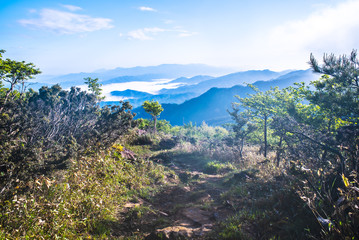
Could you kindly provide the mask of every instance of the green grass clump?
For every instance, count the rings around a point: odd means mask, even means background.
[[[210,174],[215,174],[227,172],[235,169],[235,166],[230,163],[223,163],[216,161],[210,161],[205,165],[204,172]]]
[[[246,229],[247,225],[245,224],[248,222],[254,222],[256,219],[256,214],[245,211],[242,212],[237,214],[229,218],[225,221],[221,223],[220,224],[219,228],[221,229],[218,233],[218,235],[221,239],[226,240],[234,239],[239,240],[246,240],[255,239],[250,235]]]

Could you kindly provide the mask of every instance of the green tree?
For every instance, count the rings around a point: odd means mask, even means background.
[[[359,193],[351,191],[358,188],[359,130],[359,62],[357,51],[353,50],[349,56],[343,55],[338,56],[324,54],[323,63],[319,64],[311,53],[310,63],[314,72],[323,74],[320,79],[311,83],[315,87],[303,89],[302,93],[308,104],[299,105],[293,112],[293,119],[286,119],[285,124],[295,143],[292,153],[297,152],[297,163],[292,165],[291,172],[301,179],[305,181],[300,194],[302,199],[306,199],[308,205],[318,220],[322,229],[323,239],[358,239],[358,219],[359,219],[357,210]],[[311,171],[301,171],[303,165]]]
[[[88,86],[88,90],[94,94],[95,94],[97,98],[99,101],[103,99],[105,98],[103,97],[101,97],[102,91],[101,86],[102,88],[102,84],[98,83],[99,79],[97,78],[94,79],[90,77],[86,77],[88,78],[84,78],[85,82]]]
[[[243,113],[244,112],[240,112],[239,113],[240,109],[237,104],[232,104],[232,108],[233,110],[232,112],[228,111],[232,118],[235,122],[232,126],[233,132],[234,130],[236,140],[239,141],[239,147],[238,145],[239,153],[239,154],[242,159],[243,155],[243,150],[245,141],[249,134],[257,129],[257,127],[255,124],[251,123],[250,118]]]
[[[358,123],[359,117],[359,60],[357,57],[357,51],[353,50],[348,58],[346,55],[344,55],[337,57],[332,54],[329,55],[325,54],[323,58],[323,63],[321,67],[311,53],[310,63],[314,72],[325,74],[322,78],[313,82],[313,84],[317,90],[307,93],[307,98],[313,103],[330,112],[337,117],[352,124]]]
[[[346,150],[342,153],[347,155],[350,160],[349,170],[354,170],[359,171],[359,166],[358,161],[359,155],[358,151],[359,147],[359,130],[358,126],[359,122],[359,60],[357,56],[357,50],[353,50],[349,56],[341,55],[337,57],[333,54],[324,54],[323,59],[323,64],[320,66],[312,54],[310,57],[310,63],[314,72],[325,74],[318,80],[313,82],[315,89],[314,91],[307,91],[306,98],[329,116],[328,127],[327,131],[333,135],[335,135],[336,141],[333,142],[333,148],[339,147]],[[342,167],[344,172],[344,160],[342,160]]]
[[[0,90],[1,89],[3,88],[3,84],[2,81],[4,76],[2,75],[6,72],[4,71],[1,70],[2,68],[2,60],[3,62],[2,57],[2,53],[6,52],[5,51],[5,50],[0,49]]]
[[[154,123],[154,129],[153,129],[156,134],[157,130],[156,128],[157,122],[157,118],[164,109],[162,108],[161,103],[160,105],[158,101],[150,100],[152,101],[145,101],[142,105],[142,106],[146,112],[150,114],[152,116]]]
[[[253,94],[249,94],[249,96],[245,98],[236,97],[239,99],[239,103],[233,103],[232,108],[235,110],[230,114],[235,121],[235,132],[241,136],[245,136],[249,134],[248,131],[255,131],[253,124],[258,126],[256,128],[263,127],[264,156],[267,157],[268,139],[268,129],[271,128],[274,130],[274,135],[278,137],[277,150],[277,165],[279,165],[281,152],[282,152],[282,144],[286,131],[279,125],[273,125],[273,118],[282,118],[288,115],[288,111],[299,103],[303,98],[295,88],[289,87],[281,90],[277,87],[271,89],[263,92],[252,85],[248,85],[256,92]],[[239,112],[240,108],[244,108],[244,112]]]
[[[14,92],[16,86],[21,84],[21,90],[22,94],[26,89],[25,86],[25,82],[30,79],[34,76],[42,72],[32,63],[27,63],[23,61],[19,62],[11,59],[0,60],[0,78],[9,84],[9,88],[6,91],[5,95],[3,99],[1,99],[0,106],[0,114],[3,110],[5,105],[8,101],[11,96]],[[0,53],[4,53],[3,49]]]
[[[268,121],[274,112],[274,104],[275,102],[271,92],[274,90],[269,90],[265,92],[261,91],[252,85],[247,85],[252,88],[256,92],[253,94],[249,94],[249,96],[245,98],[242,98],[238,96],[234,96],[240,101],[240,103],[233,103],[239,107],[242,107],[246,109],[245,114],[249,117],[253,119],[255,118],[260,121],[263,125],[263,129],[264,139],[263,138],[264,146],[264,157],[267,157],[267,152],[268,144],[267,137],[268,129],[267,131],[268,125]]]

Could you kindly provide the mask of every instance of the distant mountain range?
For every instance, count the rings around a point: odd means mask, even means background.
[[[70,74],[59,76],[41,76],[36,79],[37,83],[32,83],[31,87],[36,89],[44,85],[50,86],[59,82],[64,89],[74,86],[84,85],[84,78],[88,77],[95,78],[99,78],[101,84],[105,87],[112,100],[121,99],[128,101],[134,106],[137,117],[150,118],[150,116],[140,107],[144,101],[153,99],[160,102],[165,110],[161,114],[160,119],[165,119],[176,125],[191,122],[198,124],[205,120],[208,124],[216,125],[225,123],[231,120],[227,110],[231,108],[231,103],[238,100],[233,96],[238,95],[244,97],[253,90],[246,86],[248,83],[253,84],[263,91],[267,90],[271,87],[277,86],[281,88],[287,87],[292,85],[296,82],[304,82],[308,83],[319,78],[318,75],[313,74],[311,70],[290,71],[276,72],[268,70],[255,70],[238,72],[234,72],[230,69],[214,67],[200,64],[178,65],[180,64],[166,64],[158,66],[126,68],[118,68],[110,70],[103,70],[91,73],[82,73]],[[157,84],[159,79],[167,79],[163,85],[165,88],[167,83],[171,89],[162,88],[157,94],[144,91],[137,91],[132,89],[120,90],[115,88],[126,83],[138,84],[152,82]],[[105,101],[100,104],[105,105],[118,104],[118,101]]]
[[[180,125],[191,122],[198,125],[204,121],[211,125],[219,125],[232,121],[227,111],[227,110],[231,110],[231,106],[232,102],[236,102],[238,100],[233,96],[238,95],[245,98],[248,93],[253,93],[252,89],[247,86],[236,85],[230,88],[213,88],[201,95],[195,98],[189,100],[181,104],[162,104],[164,111],[160,114],[160,119],[166,119],[173,125]],[[258,81],[253,84],[261,90],[264,91],[276,86],[283,88],[290,86],[297,82],[303,82],[308,83],[319,78],[319,76],[310,70],[302,70],[290,72],[273,80],[263,81]],[[141,107],[134,109],[137,118],[151,118]]]
[[[191,93],[167,94],[158,94],[156,95],[144,92],[132,90],[127,90],[123,91],[112,91],[110,95],[115,96],[121,97],[125,100],[130,102],[132,106],[136,107],[142,105],[143,102],[147,100],[153,100],[158,101],[162,103],[182,103],[187,100],[192,98],[195,96]],[[113,104],[112,100],[110,104]]]
[[[63,88],[67,88],[84,84],[84,78],[90,77],[93,78],[99,78],[100,82],[103,84],[124,82],[127,79],[133,79],[130,81],[146,81],[156,79],[174,79],[184,77],[192,77],[200,75],[204,75],[219,76],[227,74],[235,70],[228,68],[215,67],[202,64],[188,64],[184,65],[180,64],[163,64],[156,66],[124,68],[119,68],[108,70],[102,70],[90,73],[76,73],[57,76],[41,75],[36,77],[34,81],[39,85],[61,84]]]
[[[128,92],[120,91],[115,91],[111,92],[112,96],[122,97],[131,103],[135,107],[139,106],[146,100],[154,100],[163,103],[181,103],[192,98],[197,97],[214,87],[220,87],[225,88],[232,87],[236,85],[244,85],[247,83],[252,83],[259,80],[267,81],[268,80],[274,79],[286,73],[287,72],[275,72],[267,70],[256,71],[252,70],[252,71],[237,72],[219,77],[205,76],[197,76],[190,78],[182,77],[169,82],[172,83],[177,83],[181,84],[180,87],[172,89],[162,89],[157,95],[150,94],[146,94],[142,92],[134,91],[131,92],[131,96],[127,96]]]
[[[269,70],[252,70],[248,71],[233,73],[223,76],[206,80],[207,81],[202,81],[197,84],[188,85],[173,89],[164,89],[160,91],[160,93],[173,94],[183,93],[187,92],[191,92],[199,95],[205,92],[214,87],[219,87],[226,88],[231,87],[237,85],[245,85],[248,83],[252,83],[256,81],[263,80],[265,81],[276,78],[282,75],[282,73],[269,71]]]

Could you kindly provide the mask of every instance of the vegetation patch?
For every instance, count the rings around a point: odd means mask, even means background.
[[[199,127],[191,123],[173,127],[166,121],[156,121],[163,109],[157,101],[147,101],[142,105],[154,121],[134,120],[130,105],[123,101],[117,106],[100,108],[101,86],[97,79],[85,78],[89,92],[74,87],[65,91],[58,85],[43,87],[38,91],[15,88],[41,72],[34,65],[2,58],[0,49],[0,180],[0,239],[29,239],[33,238],[54,239],[106,239],[117,238],[142,239],[160,234],[163,238],[236,239],[359,239],[359,183],[358,178],[359,140],[358,81],[359,77],[357,52],[353,51],[350,56],[325,55],[321,66],[312,55],[310,61],[312,70],[323,75],[309,87],[302,83],[284,89],[273,88],[263,91],[250,84],[252,92],[245,97],[238,96],[230,114],[234,122],[223,127],[212,127],[203,122]]]
[[[207,163],[204,168],[204,172],[210,174],[216,174],[223,173],[231,171],[235,169],[235,165],[234,167],[231,163],[223,163],[216,161],[211,161]]]

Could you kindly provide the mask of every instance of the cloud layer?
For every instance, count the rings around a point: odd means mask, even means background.
[[[155,27],[153,28],[147,28],[139,29],[131,31],[127,34],[130,38],[130,39],[147,40],[153,40],[155,35],[159,34],[157,33],[168,31],[166,30],[161,28]]]
[[[148,11],[157,12],[157,10],[153,8],[144,6],[142,6],[138,8],[139,10],[144,11]]]
[[[342,51],[348,50],[343,46],[352,46],[353,48],[358,46],[359,38],[359,1],[349,1],[340,4],[335,8],[326,8],[320,11],[314,13],[306,19],[299,21],[294,21],[286,23],[273,29],[270,34],[269,38],[269,42],[272,46],[286,51],[295,48],[298,50],[324,51],[328,51],[328,49],[334,49],[331,51]]]
[[[60,5],[63,7],[71,11],[77,11],[82,10],[82,8],[77,6],[71,5]]]
[[[80,33],[91,32],[104,29],[109,29],[113,27],[111,24],[112,20],[107,18],[95,18],[87,15],[77,14],[70,12],[62,11],[51,9],[42,9],[39,13],[38,18],[30,19],[22,19],[18,21],[24,26],[47,30],[62,34],[71,34]],[[75,6],[70,5],[66,5],[69,10],[74,11],[82,9]]]
[[[165,29],[157,27],[152,27],[154,28],[146,28],[134,30],[127,33],[127,37],[128,35],[129,39],[146,40],[154,40],[156,35],[158,35],[160,33],[170,32],[175,33],[179,37],[188,37],[198,34],[194,32],[190,32],[181,28]]]

